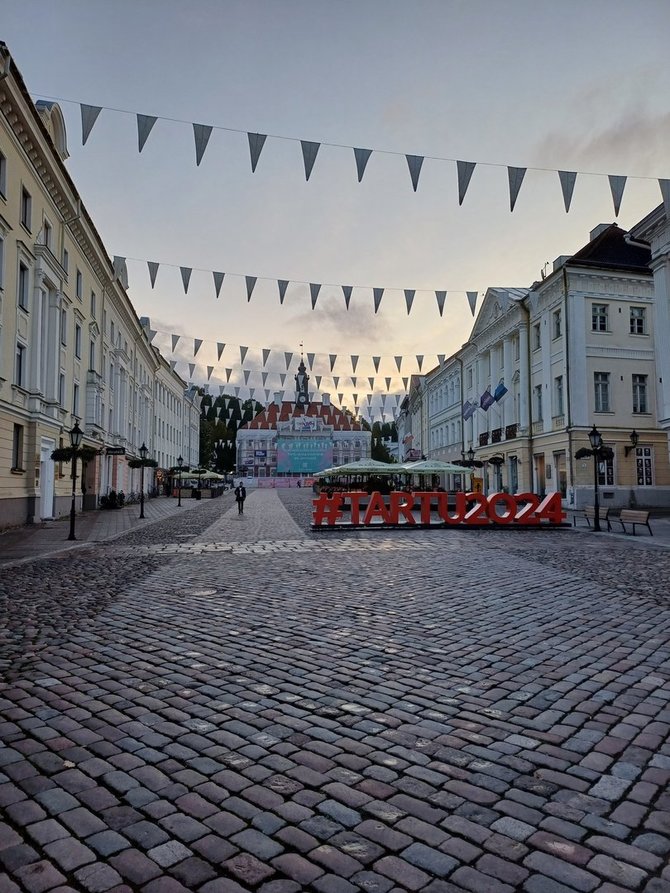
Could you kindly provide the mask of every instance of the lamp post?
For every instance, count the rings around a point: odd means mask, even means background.
[[[147,457],[148,449],[143,441],[142,445],[139,449],[140,456],[142,461],[141,470],[140,497],[140,512],[139,519],[145,519],[144,510],[144,464]]]
[[[639,440],[639,435],[637,431],[633,429],[629,436],[631,442],[631,446],[625,446],[625,456],[627,457],[631,451],[635,450],[638,444]]]
[[[177,462],[179,469],[178,497],[178,507],[181,507],[181,474],[184,458],[180,455],[177,460]]]
[[[595,513],[594,522],[594,531],[601,532],[599,513],[598,465],[603,445],[602,436],[594,424],[589,434],[589,440],[593,456],[594,466],[594,509]]]
[[[83,437],[83,433],[78,424],[76,419],[74,426],[69,433],[70,442],[72,449],[72,492],[70,516],[70,526],[68,540],[76,540],[75,531],[75,504],[76,472],[77,452],[81,444]]]

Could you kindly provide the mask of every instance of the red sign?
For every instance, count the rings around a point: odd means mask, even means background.
[[[313,500],[313,527],[330,526],[399,526],[410,525],[451,526],[466,525],[489,526],[512,525],[557,526],[565,520],[566,515],[562,508],[560,492],[551,493],[542,499],[534,493],[515,494],[497,493],[488,495],[478,492],[449,494],[445,492],[393,492],[387,495],[357,491],[329,494],[325,490]]]

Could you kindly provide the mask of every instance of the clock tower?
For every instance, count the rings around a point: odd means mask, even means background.
[[[306,368],[302,356],[295,379],[296,385],[296,396],[295,401],[298,406],[307,407],[309,401],[308,386],[309,376],[306,372]]]

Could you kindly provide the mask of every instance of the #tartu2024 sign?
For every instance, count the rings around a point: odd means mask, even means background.
[[[515,494],[497,493],[487,495],[477,492],[449,494],[445,492],[394,492],[387,494],[352,491],[331,493],[325,489],[313,501],[313,527],[331,526],[456,526],[460,525],[493,526],[559,526],[567,517],[562,507],[560,493],[555,492],[542,497],[532,493]]]

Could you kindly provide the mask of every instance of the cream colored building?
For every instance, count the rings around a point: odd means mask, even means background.
[[[167,369],[152,345],[127,296],[127,278],[122,260],[113,265],[65,166],[68,155],[64,119],[57,104],[43,102],[33,103],[5,44],[0,44],[0,514],[3,527],[57,517],[69,512],[72,488],[70,463],[53,463],[51,453],[59,446],[69,446],[68,433],[77,419],[84,432],[84,445],[97,451],[76,487],[76,507],[94,508],[109,490],[139,491],[141,471],[129,469],[126,458],[136,456],[143,441],[153,458],[156,450],[154,399],[157,372],[170,380],[171,393],[184,403],[179,411],[182,444],[188,435],[187,465],[197,463],[198,445],[194,437],[194,407],[199,411],[199,398],[184,396],[184,383]],[[153,474],[144,475],[146,489],[153,484]],[[160,449],[169,459],[175,451]]]

